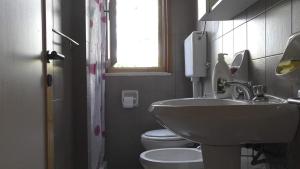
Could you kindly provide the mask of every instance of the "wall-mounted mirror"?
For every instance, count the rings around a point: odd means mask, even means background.
[[[214,9],[222,0],[198,0],[198,20],[199,20],[207,13]]]
[[[216,20],[214,21],[221,20],[232,20],[235,16],[239,14],[245,10],[250,6],[259,0],[198,0],[198,20],[207,21],[211,21]]]

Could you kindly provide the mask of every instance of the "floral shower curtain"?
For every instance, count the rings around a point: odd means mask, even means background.
[[[89,165],[89,169],[98,169],[103,167],[104,147],[105,140],[103,135],[104,131],[104,103],[105,81],[104,77],[105,69],[106,43],[106,16],[104,9],[106,5],[106,0],[87,0],[88,2],[87,7],[89,23],[87,23],[88,40],[87,63],[88,63],[87,72],[88,101],[88,130]]]

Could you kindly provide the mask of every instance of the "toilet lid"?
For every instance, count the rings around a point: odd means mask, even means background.
[[[149,131],[143,134],[143,137],[160,140],[182,140],[183,138],[179,136],[167,129],[158,129],[160,130],[155,130]]]

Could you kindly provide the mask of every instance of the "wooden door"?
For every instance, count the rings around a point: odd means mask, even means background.
[[[54,120],[53,99],[53,88],[52,84],[53,70],[53,65],[51,61],[48,64],[48,60],[46,58],[47,52],[53,50],[53,35],[52,31],[53,21],[52,4],[52,0],[43,0],[43,12],[44,16],[43,18],[44,48],[44,64],[46,87],[45,85],[46,103],[46,134],[47,164],[47,169],[54,169]]]

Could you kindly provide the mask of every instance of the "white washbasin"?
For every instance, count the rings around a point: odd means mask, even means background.
[[[193,141],[208,145],[218,145],[222,146],[233,145],[238,145],[246,143],[285,143],[292,140],[296,132],[299,118],[297,106],[289,104],[284,100],[273,96],[268,96],[270,99],[266,102],[254,102],[240,101],[228,99],[196,98],[188,98],[160,101],[156,102],[151,105],[149,110],[153,113],[155,118],[163,125],[180,136]]]
[[[240,145],[247,143],[286,143],[291,141],[295,135],[297,129],[299,118],[298,109],[296,105],[289,104],[283,99],[268,95],[269,101],[261,102],[240,101],[228,99],[190,98],[160,101],[153,103],[148,110],[153,113],[155,118],[164,126],[182,137],[202,144],[202,150],[205,169],[240,169],[241,163],[241,154]]]

